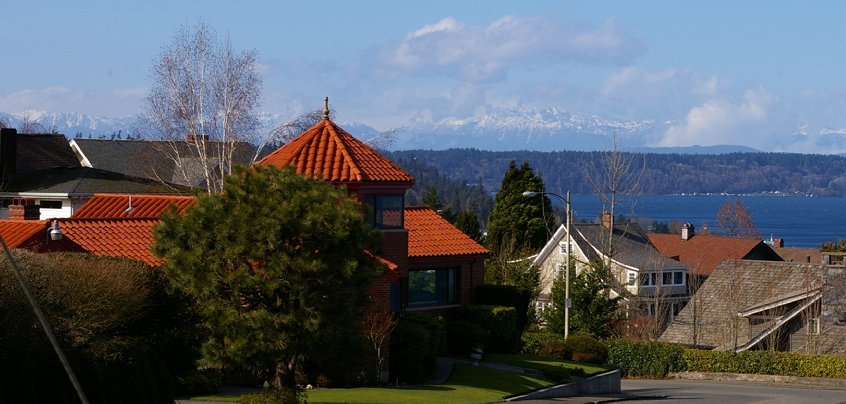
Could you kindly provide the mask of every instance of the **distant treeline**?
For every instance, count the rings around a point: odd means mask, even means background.
[[[723,193],[738,194],[780,192],[791,194],[835,196],[846,196],[846,158],[840,156],[785,153],[734,153],[717,155],[683,154],[625,153],[625,157],[632,160],[631,168],[639,173],[641,194],[660,195],[687,193]],[[552,192],[595,193],[590,177],[596,176],[598,164],[608,153],[567,151],[549,152],[520,151],[510,152],[492,152],[473,149],[452,149],[441,151],[414,150],[389,152],[389,157],[395,161],[413,162],[418,170],[424,164],[437,169],[438,174],[454,179],[460,184],[481,184],[485,191],[493,192],[498,189],[510,161],[527,161],[544,179],[547,189]]]

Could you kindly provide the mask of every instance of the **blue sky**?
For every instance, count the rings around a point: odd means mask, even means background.
[[[843,79],[846,32],[841,25],[846,3],[833,1],[804,2],[726,1],[690,2],[666,1],[637,2],[491,1],[302,1],[141,1],[31,2],[3,0],[0,51],[0,111],[17,112],[28,109],[118,116],[137,113],[148,90],[150,65],[178,28],[204,20],[221,35],[228,35],[236,49],[255,49],[259,54],[264,84],[263,111],[289,116],[319,108],[327,94],[341,121],[358,121],[383,129],[416,120],[429,121],[469,117],[505,109],[558,108],[565,111],[622,120],[645,119],[667,123],[654,146],[741,144],[774,151],[827,152],[819,143],[801,137],[840,136],[846,133],[846,83]]]

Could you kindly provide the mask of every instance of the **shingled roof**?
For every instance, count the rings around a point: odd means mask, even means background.
[[[100,219],[111,218],[138,218],[157,219],[161,217],[165,210],[174,205],[179,213],[196,203],[196,199],[192,196],[154,195],[110,194],[96,194],[75,212],[72,217],[77,219],[88,218],[96,218]]]
[[[273,165],[279,167],[294,166],[299,174],[334,183],[362,183],[366,182],[411,184],[415,180],[412,176],[395,164],[344,130],[328,119],[324,119],[319,122],[285,145],[261,159],[257,164],[262,165]]]
[[[689,273],[694,275],[709,276],[724,259],[751,259],[781,261],[781,257],[760,239],[733,238],[708,235],[695,235],[684,241],[679,234],[652,234],[648,235],[649,239],[661,254],[668,257],[676,257],[679,261],[691,266]]]
[[[781,317],[796,315],[787,310],[794,310],[787,304],[808,304],[819,298],[825,272],[825,266],[816,264],[770,261],[742,260],[724,260],[716,269],[661,336],[662,341],[715,348],[720,350],[747,349],[755,345]],[[750,316],[763,313],[771,309],[767,317],[771,321],[760,324],[751,324]],[[776,312],[778,307],[785,307],[784,312]]]
[[[82,166],[120,173],[130,176],[144,178],[187,186],[203,187],[205,180],[197,154],[196,148],[187,141],[122,140],[88,139],[76,138],[70,140],[70,146],[76,154]],[[232,161],[237,164],[250,164],[256,149],[247,142],[236,142]],[[186,167],[184,175],[176,166],[173,158],[170,157],[178,153]],[[206,141],[207,150],[218,150],[221,146],[220,142]]]
[[[135,259],[152,266],[158,266],[162,264],[163,260],[153,255],[150,249],[154,241],[152,231],[153,227],[160,221],[156,219],[58,219],[60,228],[64,235],[63,239],[92,254]]]
[[[168,194],[179,193],[190,193],[191,189],[187,187],[173,184],[165,184],[159,181],[145,178],[134,177],[114,172],[85,167],[61,167],[28,172],[14,176],[4,184],[3,191],[9,193],[25,193],[29,192],[90,195],[96,193],[107,193],[111,192],[120,193]]]
[[[643,270],[664,270],[682,268],[684,265],[661,254],[656,250],[638,224],[634,223],[614,224],[613,238],[611,243],[613,260],[622,264]],[[607,244],[608,234],[608,229],[600,224],[592,224],[580,223],[572,226],[576,233],[582,237],[574,237],[580,249],[588,254],[588,258],[592,260],[597,257],[596,249],[601,249]]]
[[[80,165],[76,157],[72,151],[64,135],[44,134],[17,134],[16,139],[15,173],[19,175],[40,170],[57,167],[79,167]]]
[[[409,258],[420,257],[488,255],[489,251],[458,229],[433,210],[426,207],[406,207],[405,211],[405,226],[408,231],[408,254]]]

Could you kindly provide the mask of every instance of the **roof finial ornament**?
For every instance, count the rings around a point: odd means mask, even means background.
[[[324,99],[324,103],[323,118],[325,120],[329,120],[329,116],[330,114],[328,104],[328,97],[327,95]]]

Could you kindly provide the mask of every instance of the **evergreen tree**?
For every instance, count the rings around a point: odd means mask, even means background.
[[[475,212],[465,210],[460,212],[456,219],[455,226],[474,240],[481,241],[482,236],[480,223]]]
[[[609,298],[610,286],[607,281],[611,276],[608,270],[600,263],[593,263],[590,268],[577,275],[572,264],[570,270],[570,296],[572,304],[570,310],[570,333],[579,332],[587,333],[600,338],[608,338],[611,333],[611,327],[619,318],[618,309],[619,297]],[[556,333],[564,334],[565,288],[565,278],[562,273],[553,283],[552,292],[553,302],[552,307],[544,312],[544,316],[548,329]]]
[[[163,216],[161,224],[156,227],[154,253],[166,259],[164,268],[175,285],[197,301],[211,336],[204,344],[204,353],[211,362],[246,366],[270,371],[277,387],[294,387],[294,376],[303,359],[324,358],[333,351],[342,359],[348,352],[352,336],[359,335],[361,310],[368,302],[366,289],[383,268],[368,251],[376,251],[379,236],[364,220],[359,202],[327,183],[298,175],[290,168],[236,166],[235,173],[225,178],[223,193],[199,195],[195,205],[179,217],[173,209]]]
[[[526,191],[545,192],[545,187],[542,179],[534,173],[527,161],[518,168],[515,161],[511,161],[502,181],[500,189],[496,195],[493,209],[488,219],[488,233],[486,239],[489,247],[493,252],[497,253],[507,241],[512,239],[516,241],[518,249],[526,248],[530,250],[537,250],[545,244],[555,222],[551,203],[549,199],[542,195],[531,197],[524,197],[522,193]]]
[[[443,209],[443,205],[438,194],[437,189],[433,186],[429,186],[426,193],[422,196],[422,203],[435,211],[439,211]]]

